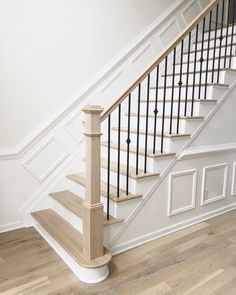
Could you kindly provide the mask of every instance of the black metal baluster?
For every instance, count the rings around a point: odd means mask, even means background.
[[[183,54],[184,40],[182,40],[181,43],[181,49],[180,56],[181,54],[180,69],[180,79],[178,83],[179,87],[179,91],[178,104],[177,123],[176,130],[177,135],[179,132],[179,127],[180,113],[181,97],[182,83],[183,85],[182,79],[183,63]]]
[[[196,29],[195,44],[195,48],[194,63],[193,78],[192,95],[191,112],[191,116],[193,116],[194,104],[195,87],[196,77],[196,73],[197,57],[197,52],[198,38],[198,34],[199,26],[197,23]]]
[[[191,30],[189,34],[188,50],[187,68],[186,79],[186,86],[185,101],[184,116],[188,115],[187,114],[187,107],[188,91],[189,77],[189,73],[190,59],[191,43]]]
[[[150,74],[148,75],[147,86],[147,96],[146,113],[146,122],[145,139],[145,148],[144,165],[144,173],[148,172],[147,171],[147,156],[148,140],[148,130],[149,114],[149,101],[150,85]]]
[[[230,49],[229,64],[229,68],[231,68],[232,56],[233,43],[234,31],[235,15],[235,0],[233,0],[233,22],[232,26],[231,41]]]
[[[224,62],[224,68],[226,68],[227,54],[228,41],[229,33],[229,25],[230,9],[230,0],[228,0],[228,6],[227,21],[226,36],[225,47]]]
[[[199,84],[198,99],[202,98],[201,97],[201,91],[202,75],[202,67],[204,59],[203,56],[204,41],[205,27],[205,16],[203,19],[202,35],[201,51],[201,57],[199,61],[200,61],[200,67],[199,80]]]
[[[131,94],[129,94],[128,103],[128,122],[127,139],[126,141],[127,145],[127,159],[126,176],[126,195],[130,194],[129,193],[129,161],[130,145],[131,142],[130,137],[130,121],[131,105]]]
[[[138,106],[137,123],[137,129],[136,146],[136,175],[138,175],[139,169],[139,137],[140,133],[139,135],[140,129],[140,107],[141,91],[141,82],[138,87]]]
[[[109,115],[108,118],[108,157],[107,162],[108,160],[107,167],[107,220],[109,220],[109,213],[110,197],[110,140],[111,124],[111,115]]]
[[[153,113],[154,111],[154,124],[153,141],[153,154],[155,154],[156,150],[156,136],[157,122],[158,108],[157,110],[158,98],[158,94],[159,78],[159,65],[157,66],[156,75],[156,90],[155,105]]]
[[[118,109],[118,149],[117,154],[118,152],[117,159],[117,198],[119,198],[120,194],[120,135],[121,131],[120,133],[121,125],[121,104],[119,104]]]
[[[208,37],[207,54],[206,65],[205,82],[204,100],[205,99],[207,98],[207,89],[208,77],[209,61],[210,44],[211,38],[211,33],[212,17],[212,11],[211,9],[210,13],[209,26]]]
[[[139,167],[139,139],[140,123],[140,107],[141,91],[141,84],[139,84],[138,89],[138,106],[137,123],[137,129],[136,146],[136,175],[138,175]]]
[[[176,59],[176,48],[175,46],[173,53],[173,64],[172,79],[172,83],[171,98],[171,102],[170,119],[170,126],[169,133],[172,134],[172,130],[173,114],[174,98],[175,89],[174,85],[175,87],[175,75]]]
[[[219,52],[218,61],[217,77],[217,83],[219,83],[220,72],[221,56],[222,42],[223,38],[222,34],[223,35],[224,18],[225,4],[225,0],[223,0],[222,5],[222,11],[221,26],[220,44]]]
[[[164,147],[164,136],[165,120],[165,111],[166,95],[166,91],[167,75],[167,70],[168,56],[166,56],[165,61],[165,67],[164,80],[163,97],[163,105],[162,120],[162,124],[161,141],[161,153],[163,153]]]
[[[216,48],[217,32],[217,28],[218,16],[219,8],[219,4],[217,4],[216,11],[216,16],[215,25],[216,23],[215,32],[214,42],[213,55],[212,70],[212,77],[211,81],[212,83],[214,82],[214,78],[215,64],[215,56]]]

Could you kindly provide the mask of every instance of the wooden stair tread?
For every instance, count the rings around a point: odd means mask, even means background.
[[[73,193],[68,190],[64,190],[66,191],[57,192],[49,194],[50,196],[67,209],[72,212],[76,215],[83,219],[83,211],[84,207],[83,204],[84,200],[80,197]],[[123,221],[123,219],[117,219],[110,215],[108,221],[107,218],[106,213],[104,213],[104,226],[112,224],[115,224]]]
[[[111,258],[111,254],[104,248],[104,256],[98,258],[93,260],[89,261],[83,256],[83,245],[82,234],[73,227],[73,226],[51,209],[47,209],[41,211],[30,213],[35,219],[43,228],[43,229],[47,231],[50,236],[57,241],[60,245],[78,264],[84,267],[90,268],[94,268],[99,267],[105,265],[109,262]]]
[[[104,226],[106,226],[119,223],[123,222],[124,220],[120,218],[116,218],[110,215],[109,216],[109,220],[107,220],[107,216],[105,212],[104,213]]]
[[[147,153],[149,157],[165,157],[174,156],[177,154],[173,153],[168,153],[164,152],[162,153],[159,151],[154,154],[153,154],[151,149],[148,149]],[[114,149],[118,149],[118,143],[112,142],[110,143],[110,147]],[[120,144],[120,150],[122,151],[126,151],[127,149],[127,145],[123,144]],[[136,147],[130,145],[130,152],[136,154]],[[139,154],[144,155],[145,155],[145,150],[141,148],[139,148]],[[108,147],[108,143],[106,142],[102,142],[101,145],[105,147]]]
[[[180,119],[185,120],[203,120],[204,118],[204,116],[179,116],[179,120]],[[136,113],[132,113],[129,115],[137,117],[139,115]],[[148,117],[155,118],[155,115],[153,114],[149,114]],[[140,114],[140,117],[146,117],[146,114]],[[173,119],[177,119],[178,117],[178,116],[174,115],[172,117]],[[162,118],[162,115],[157,115],[157,118]],[[170,115],[165,115],[165,118],[170,118]],[[124,114],[127,116],[128,116],[128,114]]]
[[[197,87],[201,86],[199,87],[211,86],[215,86],[228,88],[231,85],[220,83],[206,83],[208,84],[203,83],[201,84],[194,84],[196,85],[191,84],[185,85],[187,84],[183,84],[182,83],[181,88],[186,87],[193,87],[193,86]],[[166,89],[171,89],[172,87],[172,85],[168,85],[167,84]],[[150,89],[155,89],[158,87],[154,86],[151,86]],[[159,86],[158,89],[164,89],[164,86]],[[181,86],[177,85],[174,85],[174,88],[178,88]]]
[[[165,138],[172,138],[189,137],[192,135],[190,134],[175,134],[177,133],[169,134],[166,133],[162,136]],[[130,129],[130,133],[137,133],[137,130],[135,129]],[[124,127],[121,127],[120,130],[122,131],[126,131],[128,130]],[[140,130],[139,133],[141,134],[145,134],[147,133],[143,130]],[[148,135],[153,135],[154,132],[149,130]],[[112,130],[116,130],[117,132],[118,128],[119,127],[112,127]],[[161,133],[156,132],[156,136],[161,136]]]
[[[125,191],[120,189],[120,196],[121,197],[117,198],[117,189],[115,186],[111,185],[110,186],[110,199],[114,201],[115,202],[119,202],[126,201],[131,199],[140,198],[143,196],[139,194],[134,194],[130,193],[127,195],[126,196]],[[67,177],[71,180],[76,182],[85,187],[85,173],[78,173],[76,174],[68,175]],[[105,197],[107,197],[107,183],[102,181],[101,182],[101,194]]]
[[[76,195],[68,190],[63,191],[59,192],[48,194],[59,203],[79,217],[83,218],[83,204],[84,200],[80,197]]]
[[[158,173],[152,173],[150,172],[144,173],[144,171],[140,169],[139,169],[138,173],[139,172],[137,176],[136,173],[136,169],[133,167],[129,167],[129,176],[132,178],[137,179],[149,177],[155,176],[159,177],[161,175]],[[110,167],[111,171],[117,172],[118,170],[117,163],[113,161],[110,161]],[[123,164],[120,164],[120,173],[126,175],[126,168],[127,166]],[[107,160],[105,159],[101,159],[101,167],[107,169]]]

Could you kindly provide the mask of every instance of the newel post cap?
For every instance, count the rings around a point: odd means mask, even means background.
[[[101,106],[97,105],[86,105],[86,106],[82,108],[82,111],[86,113],[90,113],[99,114],[103,112],[104,110]]]

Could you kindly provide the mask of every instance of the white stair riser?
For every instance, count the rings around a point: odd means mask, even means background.
[[[177,152],[179,148],[183,147],[182,146],[188,138],[189,137],[164,137],[163,139],[163,143],[164,151],[167,152]],[[139,134],[139,141],[140,147],[144,147],[145,145],[145,141],[146,137],[145,134]],[[121,131],[120,134],[121,139],[121,143],[126,143],[127,137],[127,131]],[[149,129],[150,134],[148,136],[148,147],[152,146],[153,140],[153,132]],[[131,141],[133,144],[137,142],[137,134],[135,133],[130,133],[130,137]],[[116,141],[117,139],[117,130],[112,130],[111,135],[111,141]],[[156,137],[156,141],[157,143],[161,142],[161,136],[159,135],[157,136]]]
[[[151,157],[147,157],[147,170],[150,172],[157,172],[161,174],[169,163],[172,161],[174,156],[170,156],[166,157],[158,157],[157,158]],[[130,166],[132,167],[136,167],[136,154],[134,153],[130,153],[129,158]],[[127,161],[127,155],[126,151],[121,150],[120,153],[120,160],[122,164],[126,165]],[[117,155],[118,151],[115,149],[110,149],[110,153],[112,161],[117,161]],[[138,159],[139,163],[139,169],[144,169],[144,155],[140,154],[139,155]],[[103,159],[107,159],[107,147],[102,147],[102,155]],[[159,143],[158,142],[157,147],[159,147]]]
[[[235,69],[236,63],[235,64],[236,58],[234,57],[232,57],[231,62],[231,68]],[[187,63],[183,63],[182,66],[182,71],[186,73],[188,68]],[[189,63],[189,70],[190,72],[194,71],[194,62],[190,62],[192,63]],[[223,69],[224,67],[225,62],[223,58],[220,60],[220,64],[219,68]],[[176,64],[175,67],[175,73],[179,73],[180,71],[180,64]],[[212,60],[209,60],[208,66],[208,70],[210,70],[214,67],[212,67],[213,63]],[[168,68],[168,73],[171,74],[173,73],[173,68],[171,63]],[[205,71],[206,69],[207,63],[204,61],[202,64],[202,71]],[[196,63],[196,70],[197,72],[200,68],[200,63],[198,60]],[[226,68],[229,67],[229,58],[226,58]],[[218,69],[218,59],[216,59],[214,64],[216,69],[217,67]]]
[[[199,84],[201,81],[201,84],[207,83],[211,83],[212,82],[212,78],[213,76],[213,81],[215,81],[215,79],[218,79],[218,71],[214,71],[214,75],[212,71],[206,75],[206,72],[203,72],[200,76],[200,73],[196,73],[195,76],[195,84]],[[235,74],[233,71],[227,71],[227,74],[226,73],[225,71],[219,71],[219,83],[225,84],[229,84],[229,81],[231,81],[230,84],[231,84],[233,80],[234,82]],[[183,84],[187,84],[188,81],[188,85],[193,85],[194,79],[194,75],[195,74],[191,73],[188,75],[188,79],[187,80],[187,75],[182,75],[181,81],[182,79]],[[178,85],[178,83],[180,80],[180,76],[179,74],[175,74],[174,85]],[[173,81],[171,80],[173,79],[172,76],[168,76],[167,79],[167,85],[172,85]],[[225,77],[227,75],[227,77],[232,77],[231,80],[226,80]],[[201,97],[204,98],[206,97]]]
[[[207,88],[206,97],[208,99],[220,99],[225,92],[226,92],[228,88],[216,85],[212,86],[208,86]],[[200,98],[200,99],[204,98],[205,94],[205,88],[204,86],[200,87],[200,96],[199,93],[199,87],[195,85],[194,92],[194,98],[196,99]],[[186,91],[186,87],[182,87],[181,90],[180,97],[181,99],[185,99],[186,93],[187,90],[187,94],[188,98],[192,98],[193,87],[189,87]],[[172,92],[172,88],[167,88],[166,91],[166,99],[171,99]],[[176,87],[174,93],[174,100],[178,100],[179,98],[179,88]],[[159,98],[162,99],[164,98],[164,89],[158,89]],[[155,95],[156,89],[151,89],[150,92],[150,97],[155,97]]]
[[[215,31],[218,33],[216,34],[218,38],[221,36],[221,28],[217,28],[217,30],[215,30],[215,26],[213,22],[214,22],[214,16],[212,20],[212,25],[210,34],[210,38],[215,38]],[[204,34],[204,40],[206,40],[208,38],[209,34],[208,26],[206,26],[207,30]],[[227,32],[227,27],[223,27],[222,34],[222,36],[225,36]],[[229,26],[228,29],[228,33],[229,35],[233,33],[232,32],[233,27],[231,26]],[[236,26],[234,26],[234,32],[235,34],[236,32]],[[200,29],[199,32],[201,32]],[[199,40],[200,42],[200,39]]]
[[[190,133],[194,131],[199,125],[201,122],[201,120],[193,119],[181,119],[180,117],[179,122],[179,132],[182,133]],[[172,125],[172,132],[176,132],[177,128],[177,122],[178,122],[177,118],[173,118],[172,120],[172,124],[171,124],[171,120],[169,118],[165,118],[164,131],[164,132],[169,133],[170,129],[170,124]],[[163,123],[162,118],[157,118],[156,123],[156,132],[159,133],[162,131],[162,125]],[[132,115],[131,120],[131,128],[133,128],[137,129],[137,117]],[[148,117],[148,123],[150,127],[150,128],[154,130],[154,126],[155,120],[153,117]],[[143,117],[144,116],[140,117],[140,126],[145,126],[147,121],[146,117],[147,116]],[[127,120],[123,126],[127,128]]]
[[[195,100],[193,106],[193,115],[196,116],[204,116],[208,114],[212,109],[215,105],[215,103],[201,102],[197,102],[199,101]],[[171,113],[171,101],[170,103],[169,101],[165,103],[165,115],[169,116]],[[172,114],[177,116],[178,112],[178,109],[179,105],[177,100],[173,104],[173,110]],[[146,109],[147,105],[144,101],[140,106],[140,114],[146,114]],[[158,102],[157,107],[159,116],[163,113],[163,102]],[[155,108],[155,104],[156,103],[153,102],[149,103],[149,114],[152,115]],[[187,109],[187,115],[191,115],[192,106],[192,102],[187,102],[186,111]],[[185,103],[181,101],[180,106],[180,114],[183,115],[185,114]],[[136,108],[136,114],[137,112],[137,106]],[[114,120],[115,123],[118,120]]]
[[[217,48],[214,50],[215,49],[204,50],[201,52],[202,51],[197,51],[196,55],[196,59],[198,62],[201,57],[206,61],[208,57],[210,59],[215,57],[216,60],[217,58],[217,65],[219,56],[224,60],[224,56],[230,55],[231,51],[231,46],[227,46],[226,55],[225,54],[225,49],[226,47]],[[188,56],[188,54],[183,54],[183,62],[187,62],[189,58],[189,60],[191,61],[195,61],[195,52],[192,52],[190,51],[189,57]],[[235,45],[233,45],[232,48],[232,54],[235,54]],[[177,62],[180,62],[180,57],[177,58],[179,59],[176,59]],[[212,63],[211,59],[208,63]]]
[[[153,176],[151,177],[136,179],[134,179],[130,177],[129,176],[128,184],[128,189],[130,193],[137,194],[145,194],[148,189],[155,181],[158,177],[157,176]],[[115,186],[117,185],[117,174],[115,171],[111,171],[110,169],[110,183]],[[120,174],[120,189],[126,190],[126,175],[122,174]],[[106,181],[107,179],[107,169],[103,168],[101,170],[101,176],[102,180]]]
[[[61,216],[65,219],[77,230],[82,233],[83,233],[83,221],[80,217],[76,215],[72,212],[65,208],[65,207],[55,200],[51,198],[51,208],[55,211]]]
[[[215,40],[210,40],[210,47],[214,47],[215,46],[217,47],[221,45],[219,44],[221,43],[222,47],[223,48],[225,46],[226,42],[226,36],[224,36],[221,42],[219,38],[219,36],[216,40],[216,45],[215,44]],[[208,35],[204,37],[203,47],[204,49],[208,49]],[[232,38],[230,34],[229,33],[227,40],[227,47],[230,46],[231,46],[231,42]],[[202,44],[203,43],[199,42],[197,44],[197,49],[200,50],[202,49]],[[194,42],[191,46],[191,50],[195,50],[195,37],[193,41]],[[234,34],[233,39],[233,43],[236,43],[236,37]],[[186,51],[187,50],[183,51],[186,52]],[[224,50],[223,53],[225,52]]]

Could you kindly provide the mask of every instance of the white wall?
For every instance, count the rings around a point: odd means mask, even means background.
[[[6,148],[14,146],[25,138],[30,132],[55,111],[66,101],[75,95],[79,89],[87,83],[103,67],[169,6],[174,1],[168,0],[98,0],[20,0],[0,0],[0,135],[0,148]]]

